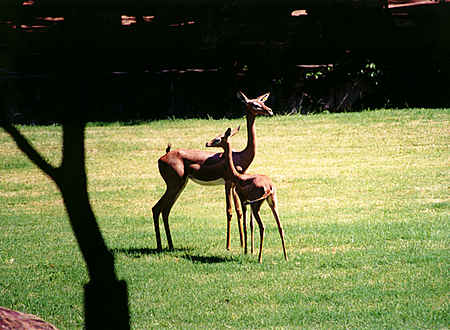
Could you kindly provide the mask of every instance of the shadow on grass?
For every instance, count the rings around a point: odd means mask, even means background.
[[[187,252],[191,250],[192,249],[186,248],[177,248],[172,250],[166,249],[160,250],[148,248],[115,248],[110,250],[114,255],[117,254],[122,254],[126,255],[130,257],[139,258],[146,255],[154,255],[166,253],[181,252]]]
[[[180,257],[194,263],[200,263],[211,264],[218,263],[233,262],[237,261],[232,257],[228,257],[210,256],[206,256],[194,255],[186,254]]]
[[[157,249],[145,248],[115,248],[110,250],[113,255],[122,254],[134,258],[140,258],[144,256],[151,255],[155,255],[171,253],[178,253],[182,252],[186,253],[180,256],[180,257],[193,263],[200,263],[209,264],[231,262],[236,262],[236,259],[232,257],[206,256],[189,254],[192,249],[188,248],[177,248],[172,250],[166,249],[159,251]]]

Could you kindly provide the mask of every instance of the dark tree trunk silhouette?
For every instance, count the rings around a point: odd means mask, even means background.
[[[86,264],[90,280],[85,287],[85,327],[95,329],[103,328],[110,329],[126,329],[130,327],[129,321],[127,287],[125,281],[119,281],[115,275],[114,258],[108,249],[103,239],[90,203],[87,188],[87,179],[85,167],[85,122],[80,120],[71,120],[63,123],[63,154],[61,166],[55,167],[48,163],[20,132],[16,127],[9,123],[4,112],[0,116],[0,124],[12,137],[20,150],[26,154],[29,159],[54,181],[61,193],[71,226]]]

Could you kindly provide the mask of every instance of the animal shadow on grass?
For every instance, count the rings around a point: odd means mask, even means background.
[[[114,255],[117,254],[123,254],[127,256],[135,258],[139,258],[146,255],[154,255],[166,253],[186,252],[192,250],[188,248],[177,248],[172,250],[166,249],[164,249],[160,251],[156,249],[146,248],[115,248],[110,250]]]
[[[200,263],[209,264],[229,262],[235,262],[236,260],[232,257],[209,256],[195,255],[188,253],[193,250],[189,248],[177,248],[173,250],[165,249],[158,251],[157,249],[145,248],[114,248],[110,250],[112,254],[123,254],[130,257],[135,258],[140,258],[147,255],[155,255],[169,253],[178,253],[182,252],[186,253],[180,256],[180,257],[193,263]]]
[[[194,263],[214,264],[215,263],[233,262],[236,260],[232,257],[228,257],[210,256],[193,255],[189,254],[184,255],[180,257]]]

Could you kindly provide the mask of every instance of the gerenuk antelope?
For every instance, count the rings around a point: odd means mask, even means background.
[[[198,150],[177,149],[170,151],[170,144],[166,150],[166,154],[161,157],[158,161],[158,165],[159,171],[166,184],[166,191],[152,209],[157,246],[158,251],[162,251],[162,246],[159,227],[159,215],[162,214],[169,249],[173,251],[173,245],[169,225],[169,216],[171,209],[179,196],[185,187],[189,179],[200,184],[210,185],[225,184],[226,207],[227,221],[227,233],[226,248],[230,250],[230,228],[232,213],[231,199],[233,198],[237,215],[241,246],[243,245],[242,228],[241,219],[242,215],[232,181],[226,179],[225,172],[225,159],[222,153],[214,153]],[[254,99],[249,99],[241,91],[236,95],[245,104],[246,110],[247,132],[247,146],[242,151],[232,152],[232,157],[235,167],[243,174],[250,165],[254,158],[256,153],[256,140],[255,117],[260,115],[273,116],[272,110],[263,103],[269,98],[269,93],[264,94]]]
[[[252,213],[258,224],[260,233],[260,241],[258,261],[262,263],[262,254],[264,234],[264,226],[259,213],[262,203],[267,200],[277,224],[279,233],[281,238],[282,246],[285,260],[288,260],[285,246],[284,233],[279,217],[277,207],[276,190],[270,178],[264,175],[256,174],[240,174],[236,169],[232,159],[232,150],[230,146],[229,138],[236,134],[239,130],[239,128],[232,131],[229,127],[223,135],[217,137],[206,143],[206,147],[219,147],[223,148],[225,158],[227,163],[225,176],[226,180],[232,181],[234,184],[242,206],[245,242],[244,252],[247,253],[246,207],[250,203]]]

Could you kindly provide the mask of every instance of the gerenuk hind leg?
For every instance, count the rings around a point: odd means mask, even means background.
[[[277,224],[279,233],[281,238],[282,246],[285,260],[287,261],[288,259],[286,250],[285,245],[284,233],[283,228],[280,221],[277,206],[277,201],[275,193],[275,191],[272,195],[267,198],[267,201],[271,209]]]

